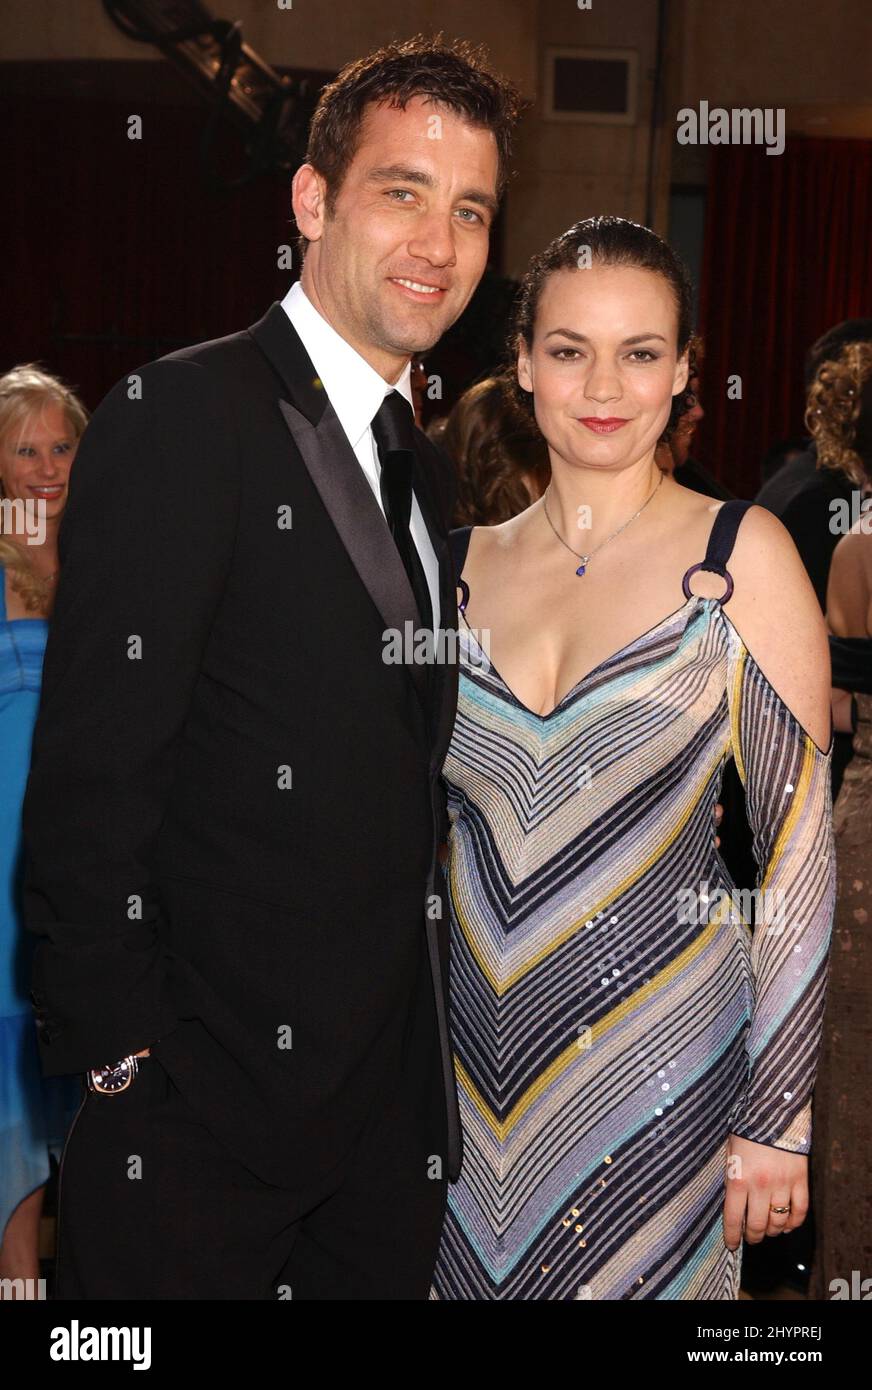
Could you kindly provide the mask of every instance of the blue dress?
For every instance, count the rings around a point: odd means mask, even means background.
[[[20,894],[22,860],[21,809],[28,773],[32,735],[38,709],[42,664],[48,629],[46,619],[6,620],[5,570],[0,564],[0,1234],[19,1203],[50,1177],[49,1152],[59,1159],[65,1134],[82,1097],[79,1077],[44,1078],[41,1073],[34,1022],[29,998],[31,966],[36,939],[22,925]]]

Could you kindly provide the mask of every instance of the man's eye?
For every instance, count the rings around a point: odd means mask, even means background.
[[[398,194],[410,197],[414,197],[410,190],[400,189],[393,189],[387,191],[389,197],[392,197]]]
[[[468,208],[462,208],[457,210],[462,213],[466,213],[476,220],[482,222],[483,220],[480,214],[476,210]]]

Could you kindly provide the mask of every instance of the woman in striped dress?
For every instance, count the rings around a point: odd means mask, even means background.
[[[689,368],[691,288],[671,249],[649,230],[615,217],[577,223],[532,262],[518,303],[515,340],[519,389],[528,393],[550,454],[552,479],[543,497],[507,523],[453,532],[461,598],[461,672],[457,719],[444,768],[451,824],[446,868],[452,913],[452,1019],[464,1138],[463,1172],[449,1191],[432,1299],[736,1299],[743,1237],[752,1242],[799,1226],[806,1215],[812,1091],[818,1054],[834,901],[829,656],[823,619],[800,559],[783,525],[760,506],[701,497],[659,472],[653,453],[680,408]],[[732,756],[745,786],[760,877],[753,894],[738,892],[717,850],[713,814],[726,761]]]

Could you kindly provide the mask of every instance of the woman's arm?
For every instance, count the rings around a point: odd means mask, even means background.
[[[728,567],[735,581],[735,593],[723,611],[729,622],[729,698],[732,749],[745,789],[758,873],[758,907],[751,943],[754,1002],[746,1043],[750,1071],[744,1101],[733,1122],[725,1227],[727,1244],[738,1245],[743,1217],[746,1238],[752,1241],[800,1225],[808,1206],[806,1156],[812,1140],[811,1100],[819,1053],[835,895],[835,856],[832,830],[830,676],[827,633],[816,597],[789,534],[775,517],[755,506],[744,517]],[[772,1207],[789,1206],[788,1213],[772,1213]]]
[[[733,753],[743,782],[754,841],[762,911],[753,933],[751,952],[755,981],[755,1007],[747,1042],[751,1068],[747,1109],[735,1132],[753,1141],[807,1154],[811,1137],[810,1101],[817,1061],[835,893],[835,856],[832,836],[830,674],[827,634],[820,609],[793,542],[778,519],[756,506],[745,515],[729,566],[735,582],[734,596],[724,609],[732,628],[729,687]]]
[[[830,740],[830,663],[827,630],[815,592],[790,534],[774,515],[758,505],[749,509],[739,527],[733,553],[727,565],[735,580],[735,592],[724,610],[779,697],[819,747],[826,750]]]

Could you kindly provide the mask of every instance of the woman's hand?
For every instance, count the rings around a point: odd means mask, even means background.
[[[808,1157],[731,1135],[727,1144],[724,1214],[724,1239],[729,1249],[737,1249],[743,1237],[751,1244],[760,1242],[765,1235],[773,1236],[799,1228],[808,1211]],[[788,1213],[776,1213],[771,1207],[789,1207]]]

